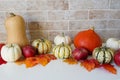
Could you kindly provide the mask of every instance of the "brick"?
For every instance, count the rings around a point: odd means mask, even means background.
[[[70,9],[73,10],[87,9],[108,9],[109,7],[109,0],[70,0]]]
[[[110,0],[110,8],[113,9],[120,9],[120,0]]]

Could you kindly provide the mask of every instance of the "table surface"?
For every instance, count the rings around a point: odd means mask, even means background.
[[[120,68],[116,66],[115,67],[117,70],[118,71],[116,75],[114,74],[110,74],[112,73],[108,72],[102,68],[95,69],[90,72],[88,72],[85,68],[80,66],[80,64],[72,65],[68,65],[70,64],[65,63],[61,60],[53,60],[44,67],[40,65],[38,65],[34,67],[30,68],[26,68],[25,65],[20,65],[20,66],[14,63],[9,63],[0,65],[0,80],[120,80]]]

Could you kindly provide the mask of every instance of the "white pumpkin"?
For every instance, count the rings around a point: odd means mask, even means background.
[[[116,38],[109,38],[106,42],[106,47],[113,48],[111,49],[118,50],[120,47],[120,40],[119,40]]]
[[[66,44],[62,43],[63,44],[57,45],[53,48],[53,52],[51,53],[53,53],[55,57],[62,59],[69,58],[71,56],[72,52],[72,50],[70,46]]]
[[[58,45],[62,43],[63,41],[65,45],[66,44],[70,45],[72,42],[71,38],[68,36],[64,35],[64,33],[61,34],[63,35],[57,35],[54,39],[55,46],[56,45]]]
[[[32,46],[36,48],[37,49],[39,54],[45,54],[51,51],[52,45],[52,44],[49,40],[45,39],[37,39],[32,42]]]
[[[1,50],[1,56],[3,59],[4,60],[8,62],[13,62],[19,59],[22,55],[22,51],[18,44],[7,44],[3,46]]]

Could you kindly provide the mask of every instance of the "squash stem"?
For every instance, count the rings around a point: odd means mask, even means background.
[[[62,42],[62,46],[64,46],[64,42]]]
[[[44,42],[44,39],[41,39],[42,42]]]
[[[106,50],[106,46],[103,46],[102,49]]]
[[[65,36],[63,31],[62,34],[63,38]]]
[[[14,46],[13,45],[12,43],[8,45],[9,48]]]
[[[10,13],[11,16],[17,16],[13,13]]]
[[[94,30],[94,26],[93,26],[89,28],[92,30]]]

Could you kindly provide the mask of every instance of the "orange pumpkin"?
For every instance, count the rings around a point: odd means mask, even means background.
[[[74,44],[76,48],[80,48],[83,47],[87,49],[92,52],[94,49],[94,48],[98,47],[102,45],[102,41],[99,35],[95,32],[93,28],[91,29],[82,31],[77,34],[74,38]]]

